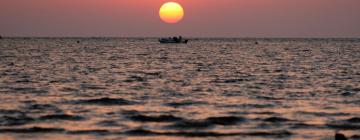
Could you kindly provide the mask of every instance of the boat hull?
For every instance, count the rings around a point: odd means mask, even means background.
[[[172,40],[168,39],[159,39],[159,42],[163,44],[187,44],[188,42],[188,40],[181,40],[177,41],[170,39]]]

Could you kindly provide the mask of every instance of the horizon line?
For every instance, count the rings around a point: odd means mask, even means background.
[[[289,39],[360,39],[360,37],[317,37],[300,37],[302,36],[296,37],[289,37],[279,36],[269,37],[271,36],[265,37],[261,37],[243,36],[244,37],[238,36],[240,37],[232,36],[190,36],[188,37],[184,37],[184,38],[203,39],[241,39],[239,38],[246,39]],[[6,38],[157,38],[170,37],[174,37],[172,36],[4,36],[0,35],[3,39]]]

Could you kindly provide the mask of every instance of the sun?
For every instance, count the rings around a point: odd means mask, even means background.
[[[163,4],[160,9],[159,12],[160,17],[164,22],[169,23],[177,23],[183,19],[184,15],[184,10],[180,4],[175,2],[168,2],[164,4]]]

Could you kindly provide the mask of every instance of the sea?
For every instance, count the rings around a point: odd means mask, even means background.
[[[215,140],[219,139],[230,140],[236,139],[253,140],[283,139],[296,140],[333,140],[336,132],[343,134],[350,139],[360,139],[360,39],[342,38],[327,39],[313,38],[191,38],[188,44],[160,44],[157,38],[2,38],[0,42],[0,140],[50,140],[103,140],[133,139],[138,140],[168,140],[197,139]]]

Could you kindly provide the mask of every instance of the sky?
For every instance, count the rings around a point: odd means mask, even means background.
[[[171,0],[0,0],[0,35],[5,36],[52,37],[155,37],[179,35],[190,37],[360,37],[360,0],[172,0],[181,4],[185,11],[185,15],[182,21],[176,24],[167,24],[160,20],[158,12],[162,4]]]

